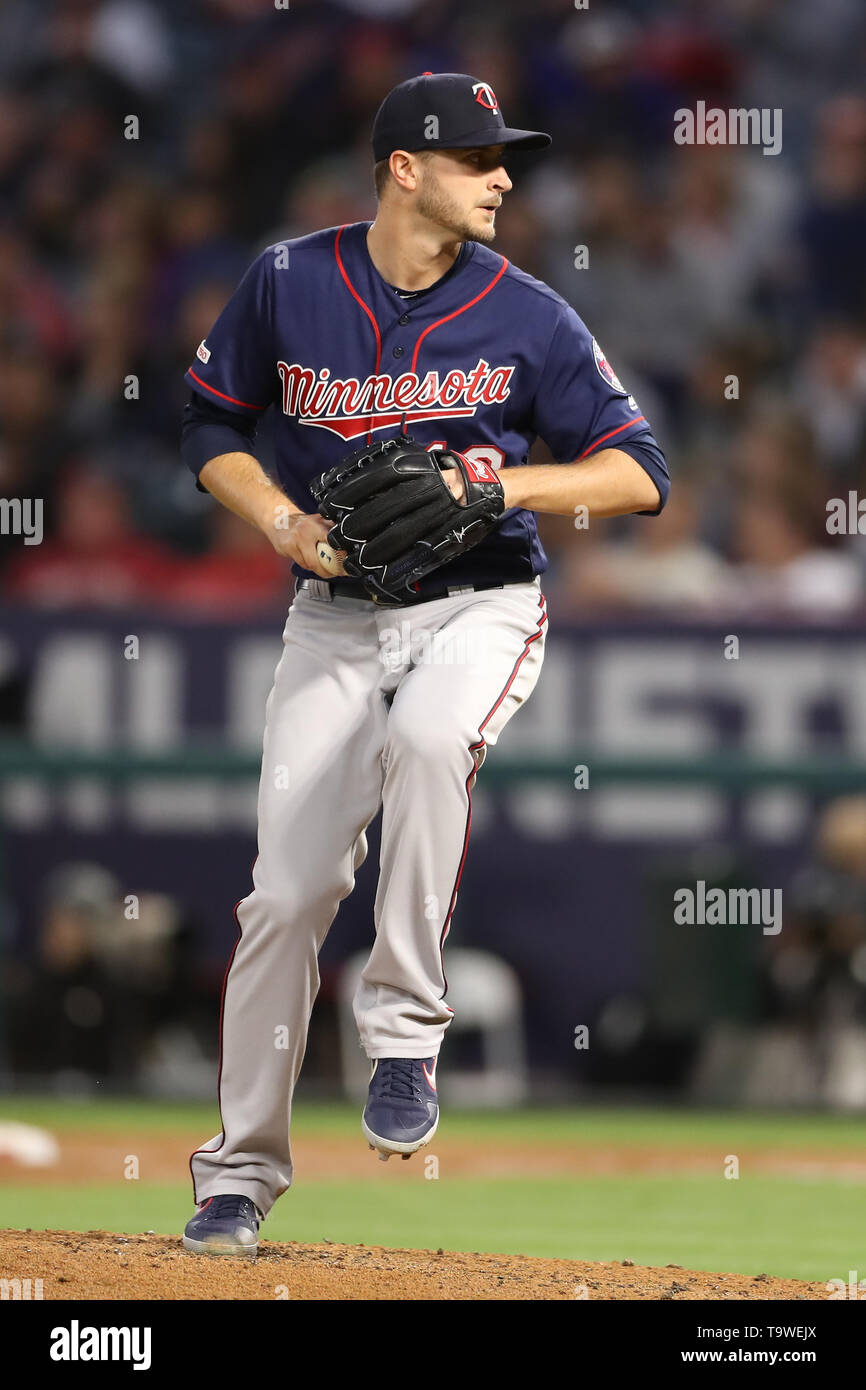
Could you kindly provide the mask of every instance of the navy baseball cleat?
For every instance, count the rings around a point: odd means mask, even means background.
[[[381,1160],[386,1161],[393,1154],[399,1154],[406,1158],[427,1144],[436,1132],[439,1114],[435,1077],[437,1057],[422,1059],[385,1058],[375,1060],[371,1078],[367,1103],[362,1118],[362,1129],[371,1149],[377,1149]]]
[[[187,1224],[183,1238],[184,1248],[192,1253],[219,1256],[238,1256],[252,1260],[257,1256],[259,1223],[264,1219],[251,1199],[240,1195],[218,1195],[204,1202]]]

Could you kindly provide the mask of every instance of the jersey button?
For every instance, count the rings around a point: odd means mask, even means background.
[[[392,351],[392,353],[395,358],[399,358],[404,354],[405,350],[402,346],[395,346]]]
[[[403,314],[398,321],[400,325],[405,325],[409,324],[410,320],[410,316],[407,314]]]

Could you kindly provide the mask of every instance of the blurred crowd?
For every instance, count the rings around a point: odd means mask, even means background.
[[[546,587],[560,614],[659,610],[672,617],[719,613],[804,619],[848,618],[866,612],[866,539],[856,531],[856,498],[866,497],[866,10],[861,0],[617,0],[579,10],[571,0],[292,0],[287,8],[259,0],[6,0],[0,12],[0,496],[45,499],[45,540],[37,546],[0,534],[0,601],[36,605],[164,604],[208,614],[286,607],[288,568],[258,533],[196,491],[177,450],[185,367],[248,263],[267,243],[375,214],[368,128],[388,88],[422,70],[470,72],[492,83],[509,121],[552,132],[553,151],[535,160],[515,155],[495,248],[562,294],[581,314],[651,421],[676,482],[665,513],[576,529],[568,517],[541,520],[552,568]],[[764,156],[760,148],[674,144],[674,111],[697,102],[783,110],[782,153]],[[828,533],[827,502],[855,494],[853,534]]]
[[[704,1101],[794,1108],[803,1105],[856,1110],[866,1108],[866,796],[859,794],[832,799],[820,809],[801,866],[784,892],[784,915],[782,932],[765,938],[755,983],[757,987],[752,1017],[736,1023],[736,1010],[726,1007],[702,1032],[693,1065],[692,1093]]]
[[[202,955],[199,923],[170,895],[152,892],[126,897],[116,876],[97,861],[68,861],[44,876],[28,953],[8,955],[0,979],[0,1084],[11,1075],[70,1091],[92,1090],[95,1084],[131,1085],[175,1095],[211,1092],[212,1082],[213,1015],[219,1000],[219,974]]]

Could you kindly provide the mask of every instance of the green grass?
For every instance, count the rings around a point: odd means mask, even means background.
[[[129,1098],[70,1099],[61,1097],[37,1097],[9,1094],[0,1096],[0,1122],[14,1120],[45,1127],[58,1133],[90,1127],[101,1130],[174,1131],[191,1128],[212,1134],[219,1131],[220,1125],[216,1103],[154,1101]]]
[[[855,1268],[866,1274],[866,1190],[849,1184],[768,1179],[648,1178],[547,1179],[540,1181],[459,1179],[426,1181],[419,1171],[418,1183],[305,1182],[278,1201],[262,1233],[269,1239],[315,1242],[325,1240],[372,1245],[512,1253],[594,1260],[630,1260],[651,1265],[679,1264],[687,1268],[829,1280]],[[190,1213],[190,1192],[186,1184],[148,1185],[129,1182],[97,1187],[15,1185],[0,1192],[0,1228],[179,1232]]]
[[[866,1152],[866,1115],[850,1116],[819,1113],[727,1111],[675,1108],[575,1106],[555,1108],[529,1108],[512,1112],[448,1110],[446,1097],[442,1128],[450,1137],[490,1142],[566,1143],[621,1144],[631,1146],[721,1146],[727,1154],[742,1146],[784,1148],[788,1150],[832,1149],[858,1156]],[[201,1134],[202,1141],[220,1130],[216,1104],[125,1099],[68,1099],[0,1095],[0,1120],[21,1120],[60,1132],[89,1126],[103,1130],[192,1131]],[[358,1107],[306,1101],[295,1106],[294,1123],[297,1134],[343,1135],[357,1131]]]
[[[576,1177],[483,1179],[462,1177],[425,1180],[423,1162],[416,1163],[417,1181],[371,1181],[317,1181],[307,1173],[275,1207],[264,1230],[271,1240],[333,1241],[419,1248],[487,1251],[597,1260],[632,1259],[635,1263],[828,1280],[856,1269],[866,1276],[866,1184],[835,1179],[754,1176],[749,1173],[748,1151],[771,1147],[792,1153],[814,1149],[852,1157],[866,1153],[866,1117],[577,1106],[567,1109],[490,1113],[445,1112],[442,1134],[488,1146],[508,1142],[574,1144]],[[121,1182],[90,1186],[13,1183],[0,1188],[0,1228],[180,1232],[190,1212],[191,1186],[183,1180],[173,1183]],[[215,1106],[122,1100],[73,1101],[8,1095],[0,1100],[0,1119],[19,1119],[62,1132],[90,1128],[126,1134],[185,1132],[204,1140],[219,1130]],[[579,1175],[581,1143],[683,1148],[717,1147],[719,1176]],[[357,1134],[357,1107],[303,1103],[296,1110],[296,1134]],[[721,1174],[726,1154],[740,1155],[741,1178],[727,1181]]]

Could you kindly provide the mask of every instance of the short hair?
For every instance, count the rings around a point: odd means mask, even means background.
[[[377,200],[381,200],[391,178],[389,163],[390,156],[375,163],[374,168],[374,181]],[[436,151],[431,148],[414,152],[420,160],[429,160]]]
[[[386,158],[375,163],[374,170],[374,175],[375,189],[377,200],[381,200],[390,175],[389,160]]]

